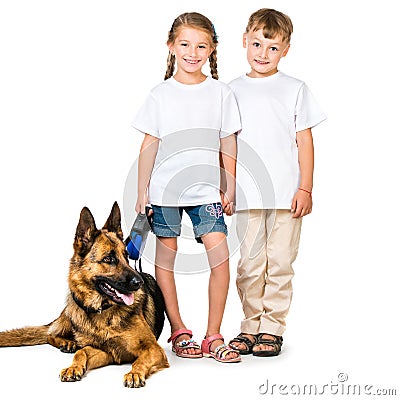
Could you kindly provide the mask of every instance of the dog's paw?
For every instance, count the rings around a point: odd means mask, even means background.
[[[77,343],[73,341],[66,341],[60,345],[59,348],[60,351],[66,353],[75,353],[78,349]]]
[[[130,388],[137,388],[145,386],[145,376],[139,373],[136,373],[132,371],[124,375],[124,386]]]
[[[80,381],[82,378],[85,372],[83,368],[71,367],[67,368],[66,368],[61,371],[59,376],[62,382],[71,382]]]
[[[76,341],[66,339],[62,337],[60,337],[48,336],[48,343],[57,348],[61,351],[67,353],[73,353],[77,351],[78,350],[78,346]]]

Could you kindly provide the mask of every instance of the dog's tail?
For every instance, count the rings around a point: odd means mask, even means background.
[[[27,327],[9,330],[9,331],[0,332],[0,347],[8,347],[27,346],[31,346],[45,344],[49,342],[47,340],[49,327],[47,326],[38,326],[34,327]]]

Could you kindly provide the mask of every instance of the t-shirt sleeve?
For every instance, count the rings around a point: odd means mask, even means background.
[[[154,136],[158,138],[160,137],[158,126],[158,115],[157,102],[153,94],[150,93],[142,106],[139,110],[134,119],[132,123],[133,127],[141,132]]]
[[[295,118],[296,132],[310,128],[314,127],[326,119],[325,115],[319,106],[311,92],[307,86],[303,84],[300,89],[298,95],[296,106],[295,114]]]
[[[233,92],[230,88],[227,92],[223,101],[222,112],[222,119],[220,135],[221,138],[226,137],[232,134],[239,132],[241,129],[241,123],[239,110],[237,102]]]

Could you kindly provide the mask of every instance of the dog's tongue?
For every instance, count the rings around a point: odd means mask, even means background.
[[[128,295],[123,294],[116,291],[117,295],[123,300],[126,305],[132,305],[134,302],[134,293],[132,293]]]

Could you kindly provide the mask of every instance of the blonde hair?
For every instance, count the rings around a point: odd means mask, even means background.
[[[168,35],[167,44],[173,44],[177,36],[179,28],[183,26],[194,27],[192,28],[200,29],[206,32],[210,35],[212,45],[214,49],[209,57],[209,61],[212,78],[218,80],[217,61],[217,52],[216,47],[218,43],[218,37],[216,34],[214,26],[210,20],[202,14],[195,12],[191,12],[189,13],[184,13],[178,16],[174,21]],[[167,61],[167,68],[164,79],[165,80],[173,76],[175,65],[175,55],[169,50]]]
[[[262,28],[264,37],[268,39],[272,39],[279,35],[281,36],[283,41],[290,42],[291,36],[293,32],[293,25],[291,19],[286,15],[281,12],[277,11],[273,9],[266,8],[262,8],[251,15],[249,19],[248,24],[246,28],[246,34],[250,31],[256,31]]]

